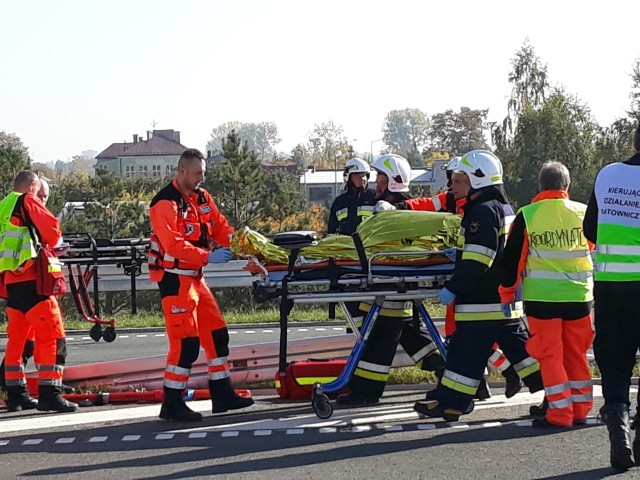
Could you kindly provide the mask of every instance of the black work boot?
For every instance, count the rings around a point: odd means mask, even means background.
[[[634,466],[632,455],[629,425],[629,417],[628,406],[623,403],[614,403],[603,406],[600,410],[600,415],[608,430],[611,447],[610,454],[610,460],[611,466],[619,470],[626,470]]]
[[[421,370],[426,371],[435,371],[433,372],[443,371],[446,365],[446,363],[442,357],[439,353],[432,353],[421,360],[420,366]]]
[[[520,378],[517,373],[513,366],[510,366],[501,373],[505,379],[505,397],[510,398],[516,395],[521,389],[523,385]]]
[[[473,398],[476,400],[482,401],[491,398],[491,392],[487,383],[486,378],[483,377],[480,381],[476,393]]]
[[[33,409],[37,407],[38,402],[30,396],[25,387],[21,386],[12,386],[7,388],[7,412],[13,412]]]
[[[530,406],[529,410],[530,416],[537,418],[542,418],[546,417],[546,415],[548,408],[548,401],[546,397],[547,396],[545,396],[542,403],[539,405],[534,405]]]
[[[633,455],[634,457],[636,466],[640,466],[640,407],[639,405],[637,408],[635,417],[630,427],[631,429],[636,431],[632,446]]]
[[[209,380],[209,389],[212,401],[212,413],[222,413],[227,411],[240,409],[248,407],[254,404],[254,400],[250,397],[242,397],[236,394],[232,386],[229,378],[226,378],[218,380]]]
[[[160,411],[159,418],[169,421],[191,422],[202,421],[202,414],[191,410],[182,399],[182,390],[173,389],[164,387],[164,399]]]
[[[78,404],[68,401],[61,396],[61,388],[59,387],[47,385],[40,385],[38,389],[38,400],[37,409],[40,411],[54,411],[60,413],[68,413],[78,411]]]

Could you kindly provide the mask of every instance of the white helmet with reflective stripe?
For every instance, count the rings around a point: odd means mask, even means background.
[[[348,186],[349,176],[354,173],[366,173],[367,180],[370,176],[370,167],[368,163],[364,160],[358,157],[354,157],[345,164],[345,168],[343,174],[343,190],[347,192]]]
[[[459,156],[451,158],[448,163],[444,166],[447,171],[455,171],[457,168],[462,157]]]
[[[500,160],[491,152],[484,150],[473,150],[464,155],[460,160],[454,171],[460,171],[466,173],[469,177],[471,188],[478,189],[493,185],[499,185],[503,184],[503,169]]]
[[[386,154],[377,158],[374,162],[372,166],[378,171],[385,174],[388,178],[388,190],[392,192],[408,192],[411,178],[411,168],[409,162],[402,156],[394,154]]]

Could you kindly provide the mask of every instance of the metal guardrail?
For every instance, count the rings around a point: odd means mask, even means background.
[[[207,265],[204,269],[204,277],[208,285],[213,289],[240,287],[252,287],[255,277],[249,272],[242,269],[247,265],[247,260],[233,260],[225,264]],[[122,267],[114,265],[100,265],[97,270],[99,283],[99,288],[100,292],[106,292],[131,291],[131,276],[125,274]],[[157,285],[149,281],[147,263],[142,263],[139,275],[135,275],[135,288],[140,291],[157,290]],[[87,286],[88,290],[93,292],[93,282],[89,282]],[[61,260],[65,263],[65,259]]]
[[[112,388],[119,389],[131,386],[138,388],[143,387],[148,390],[162,388],[162,379],[166,363],[166,355],[148,357],[66,367],[64,374],[64,382],[75,386],[86,385],[108,385]],[[268,342],[251,345],[231,347],[229,357],[231,376],[233,383],[244,383],[273,380],[278,367],[279,357],[279,342]],[[343,359],[349,356],[353,347],[355,336],[347,334],[288,341],[288,361],[314,359]],[[189,388],[206,388],[208,367],[204,352],[202,352],[192,367]],[[393,363],[393,367],[411,366],[414,362],[399,348]]]

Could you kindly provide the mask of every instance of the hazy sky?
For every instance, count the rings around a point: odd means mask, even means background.
[[[275,121],[283,141],[276,149],[286,151],[306,139],[314,124],[330,120],[342,125],[358,151],[370,151],[370,142],[380,138],[384,116],[392,109],[419,108],[431,114],[462,107],[489,108],[489,120],[503,119],[510,90],[507,80],[511,59],[527,37],[548,69],[552,83],[561,84],[590,106],[595,117],[603,126],[623,115],[629,105],[630,77],[634,59],[640,57],[640,40],[636,26],[640,11],[639,1],[438,1],[262,0],[178,1],[0,0],[0,129],[20,136],[35,161],[66,160],[86,149],[101,151],[113,142],[130,141],[133,134],[156,128],[172,128],[180,131],[183,145],[204,149],[212,128],[226,121]]]

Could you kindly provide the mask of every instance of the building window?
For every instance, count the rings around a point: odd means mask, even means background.
[[[160,177],[161,175],[161,165],[153,165],[152,168],[152,176],[155,177]]]
[[[309,187],[309,200],[312,202],[324,202],[332,199],[333,190],[332,187]]]
[[[139,164],[138,169],[139,176],[144,177],[148,176],[148,166],[146,165],[140,165]]]
[[[125,168],[125,177],[133,177],[134,175],[134,166],[132,165],[126,165]]]

